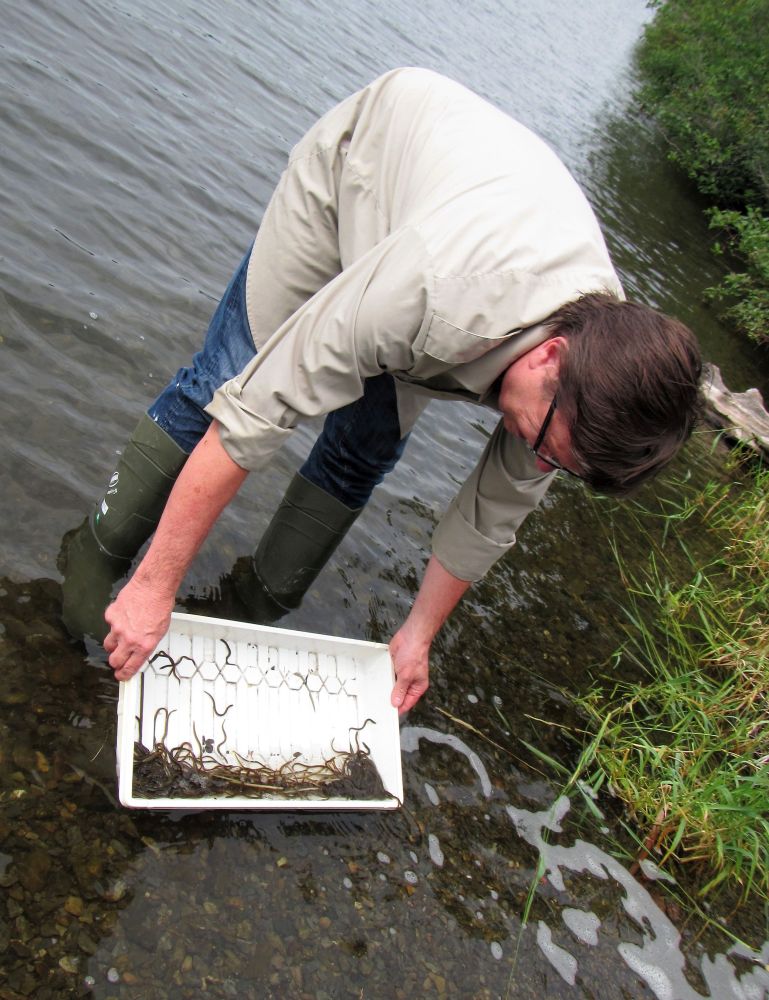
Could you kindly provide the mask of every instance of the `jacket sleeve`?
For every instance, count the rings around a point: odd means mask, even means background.
[[[388,371],[408,371],[414,364],[414,344],[428,315],[429,289],[425,252],[420,237],[409,228],[392,235],[341,272],[300,307],[268,339],[242,372],[219,387],[206,411],[220,424],[220,439],[229,456],[244,469],[255,470],[266,464],[300,420],[332,412],[362,396],[364,379]]]
[[[497,560],[514,545],[517,531],[527,515],[538,505],[555,476],[555,472],[543,474],[537,467],[533,456],[525,443],[508,433],[500,420],[478,463],[447,510],[433,535],[433,553],[449,572],[460,579],[474,581],[480,579]]]

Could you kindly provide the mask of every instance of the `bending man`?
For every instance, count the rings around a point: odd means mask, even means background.
[[[434,636],[467,588],[513,545],[518,527],[543,496],[557,470],[564,469],[604,492],[624,495],[654,474],[673,457],[692,429],[698,409],[699,350],[687,327],[641,305],[626,303],[594,214],[575,181],[549,147],[525,128],[451,80],[425,70],[403,69],[388,73],[326,114],[294,148],[254,242],[212,318],[204,348],[172,381],[140,422],[102,501],[67,546],[63,613],[73,633],[86,630],[72,595],[86,577],[93,582],[96,607],[153,530],[155,536],[141,564],[106,612],[104,645],[118,680],[131,677],[164,634],[184,574],[213,524],[251,470],[262,469],[301,420],[326,414],[324,428],[255,553],[253,583],[279,610],[295,606],[377,485],[398,460],[414,423],[431,396],[469,400],[498,410],[501,420],[475,468],[434,532],[432,557],[410,615],[390,643],[396,675],[393,703],[405,712],[428,687],[428,652]]]

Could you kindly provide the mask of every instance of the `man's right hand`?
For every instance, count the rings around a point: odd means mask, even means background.
[[[186,571],[218,516],[246,478],[247,472],[230,459],[219,441],[218,425],[214,422],[193,451],[175,483],[149,549],[134,575],[104,614],[110,630],[103,643],[117,680],[127,680],[138,671],[167,631],[177,592]]]
[[[175,601],[173,596],[153,594],[148,588],[144,588],[133,578],[122,590],[115,601],[107,609],[104,617],[111,629],[102,644],[109,655],[109,663],[115,672],[115,678],[120,681],[127,680],[140,669],[167,631]]]

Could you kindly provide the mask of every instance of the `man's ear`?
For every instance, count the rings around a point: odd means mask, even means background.
[[[568,349],[568,340],[562,336],[554,336],[543,342],[527,354],[531,368],[548,368],[547,374],[553,379],[557,381],[562,353]]]

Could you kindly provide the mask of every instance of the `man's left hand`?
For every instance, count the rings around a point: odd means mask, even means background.
[[[428,688],[428,679],[429,667],[428,658],[430,646],[421,641],[416,641],[410,636],[406,625],[391,640],[389,647],[396,677],[396,681],[391,698],[391,704],[398,708],[399,714],[403,714],[411,709]]]

